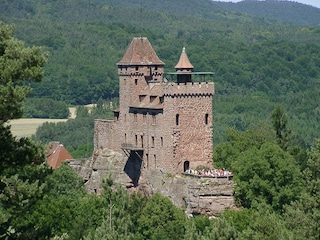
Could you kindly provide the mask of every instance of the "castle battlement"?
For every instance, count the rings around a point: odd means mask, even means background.
[[[201,95],[212,96],[214,93],[214,83],[212,82],[189,82],[185,83],[167,83],[164,87],[164,96],[178,96],[182,95],[203,96]]]

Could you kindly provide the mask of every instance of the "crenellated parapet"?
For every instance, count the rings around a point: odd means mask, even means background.
[[[214,83],[212,82],[195,82],[179,83],[175,83],[169,82],[171,83],[166,83],[164,86],[164,96],[213,96],[214,92]]]

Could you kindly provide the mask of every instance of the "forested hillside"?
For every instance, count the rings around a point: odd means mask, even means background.
[[[297,136],[297,142],[309,146],[318,135],[319,105],[314,99],[318,97],[320,67],[319,63],[320,49],[319,45],[320,27],[315,27],[320,16],[318,9],[291,2],[257,2],[251,1],[234,4],[230,3],[213,2],[208,0],[168,1],[144,1],[82,0],[22,1],[0,1],[0,19],[6,22],[15,24],[15,35],[30,45],[41,45],[51,55],[45,69],[45,76],[41,84],[32,84],[33,90],[30,96],[41,98],[45,97],[75,105],[94,103],[101,99],[110,99],[118,96],[118,81],[116,64],[121,58],[133,36],[147,36],[161,59],[166,63],[166,71],[172,71],[178,59],[182,46],[186,47],[190,60],[195,67],[195,71],[215,71],[216,92],[214,108],[215,120],[215,143],[225,140],[225,129],[232,126],[241,131],[267,118],[275,103],[281,103],[288,112],[291,127]],[[258,10],[262,8],[269,14],[262,16]],[[245,7],[250,13],[240,13]],[[288,24],[291,19],[296,19],[295,24]]]
[[[93,0],[0,0],[0,20],[16,25],[14,38],[12,27],[0,22],[0,224],[0,239],[100,239],[278,239],[320,239],[320,142],[313,144],[315,138],[319,137],[319,105],[320,51],[319,40],[320,28],[308,24],[304,26],[283,24],[266,18],[252,18],[246,14],[232,13],[217,7],[216,3],[204,0],[166,1],[141,0],[123,1]],[[149,198],[136,194],[129,195],[125,189],[114,184],[110,178],[103,181],[104,192],[100,195],[90,194],[84,191],[84,183],[67,164],[56,170],[48,168],[43,148],[28,138],[15,139],[5,122],[22,116],[22,103],[33,85],[32,97],[43,98],[43,105],[54,105],[50,100],[59,100],[56,105],[63,109],[68,104],[98,103],[90,115],[84,107],[78,107],[78,118],[62,126],[48,124],[39,129],[38,135],[47,142],[53,137],[67,143],[78,154],[82,156],[93,150],[89,135],[93,133],[93,117],[108,117],[111,112],[111,98],[118,95],[118,82],[116,62],[120,60],[128,43],[137,35],[147,36],[162,60],[166,63],[166,70],[171,72],[179,57],[182,47],[186,46],[189,57],[197,71],[215,71],[216,94],[214,98],[214,167],[226,167],[234,173],[236,211],[230,209],[210,221],[206,216],[198,216],[188,219],[182,210],[175,207],[169,199],[157,194]],[[41,106],[41,100],[34,98],[29,100],[35,106]],[[22,39],[29,45],[44,45],[43,49],[25,46]],[[175,176],[169,173],[162,176],[172,181]],[[113,105],[117,106],[117,100],[112,98]],[[41,111],[35,114],[49,114]]]
[[[320,9],[293,1],[273,0],[260,1],[250,0],[245,0],[238,3],[231,3],[221,2],[217,3],[220,7],[226,10],[238,13],[251,15],[252,16],[269,19],[280,22],[292,24],[296,25],[317,26],[319,25],[320,21],[319,17]]]

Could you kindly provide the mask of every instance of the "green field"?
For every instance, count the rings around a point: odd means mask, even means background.
[[[28,118],[24,118],[20,119],[14,120],[9,121],[9,125],[11,125],[11,129],[14,136],[21,137],[30,137],[31,135],[36,133],[36,129],[41,125],[46,122],[65,122],[69,119],[48,119]]]

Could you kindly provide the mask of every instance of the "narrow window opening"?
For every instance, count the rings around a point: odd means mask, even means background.
[[[163,147],[163,137],[161,137],[160,140],[161,147]]]
[[[138,137],[139,136],[135,135],[135,144],[137,147],[138,143]]]
[[[155,146],[155,139],[153,135],[151,139],[152,140],[151,143],[151,147],[154,148]]]
[[[209,115],[207,114],[205,114],[205,122],[206,126],[208,123],[208,119]]]
[[[178,127],[179,123],[179,114],[176,114],[176,124]]]
[[[146,155],[146,159],[147,165],[147,170],[149,167],[149,157],[147,153]]]
[[[138,65],[137,67],[136,65],[135,70],[138,71],[139,69]]]
[[[135,85],[138,85],[138,79],[135,79]]]
[[[144,147],[143,136],[141,134],[141,147],[143,148]]]
[[[119,111],[114,111],[114,120],[119,121]]]

